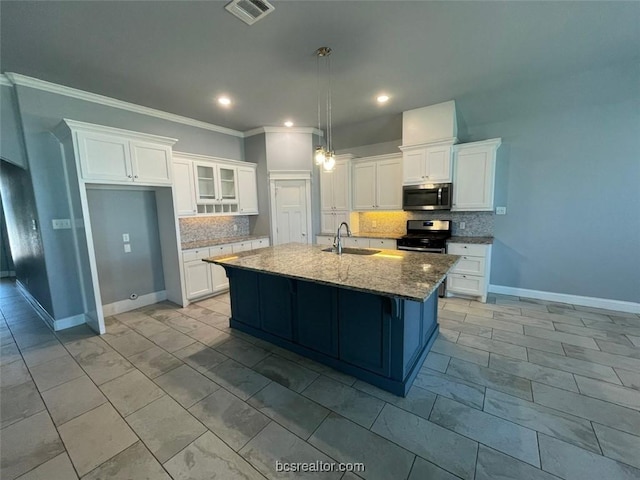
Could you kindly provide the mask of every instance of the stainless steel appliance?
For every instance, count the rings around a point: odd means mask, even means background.
[[[450,210],[452,205],[452,183],[443,183],[441,184],[427,184],[407,186],[403,186],[403,210],[410,211],[439,210]]]
[[[407,220],[407,234],[397,241],[397,246],[398,250],[431,253],[446,253],[446,240],[452,236],[452,222],[449,220]],[[440,285],[438,293],[440,297],[444,297],[446,290],[446,281]]]

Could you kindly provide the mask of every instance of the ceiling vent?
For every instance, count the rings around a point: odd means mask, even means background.
[[[273,11],[275,7],[265,0],[234,0],[225,6],[225,9],[248,25],[252,25]]]

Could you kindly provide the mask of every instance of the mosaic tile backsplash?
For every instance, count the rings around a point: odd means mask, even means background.
[[[453,236],[493,236],[494,224],[494,216],[493,212],[421,212],[392,211],[394,212],[359,212],[359,226],[360,232],[385,233],[402,235],[406,233],[406,224],[407,220],[453,220],[452,232]],[[465,229],[460,229],[460,222],[465,222]]]
[[[215,217],[211,217],[202,217],[180,218],[179,223],[181,235],[181,243],[193,242],[218,238],[237,237],[245,236],[249,235],[249,216],[223,216]]]

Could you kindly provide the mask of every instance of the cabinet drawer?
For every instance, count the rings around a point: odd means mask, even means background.
[[[333,237],[331,236],[322,236],[318,235],[316,238],[316,243],[319,245],[333,246]]]
[[[455,274],[449,274],[447,277],[447,291],[471,295],[477,295],[479,296],[484,295],[485,276],[479,276]]]
[[[451,271],[451,273],[454,273],[466,275],[476,275],[483,276],[485,272],[485,257],[480,257],[463,255],[457,264]]]
[[[267,247],[270,245],[269,239],[265,238],[264,239],[260,239],[251,241],[251,249],[255,249]]]
[[[369,248],[370,244],[369,239],[365,238],[346,237],[342,238],[342,247],[350,247]]]
[[[233,253],[236,253],[251,250],[252,248],[250,240],[245,242],[240,242],[232,245],[232,249]]]
[[[371,248],[393,249],[397,249],[396,241],[391,239],[369,239],[369,243]]]
[[[204,248],[200,249],[196,249],[185,251],[183,253],[183,261],[185,262],[202,259],[206,258],[211,256],[209,248]]]
[[[447,247],[447,253],[455,255],[463,255],[482,257],[486,257],[487,245],[469,244],[454,243],[450,243]]]
[[[233,253],[232,251],[232,247],[229,245],[218,245],[220,246],[215,246],[210,248],[210,256],[228,255]]]

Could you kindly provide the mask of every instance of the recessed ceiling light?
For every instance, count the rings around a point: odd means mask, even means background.
[[[229,97],[223,96],[218,98],[218,103],[224,106],[228,106],[231,104],[231,100]]]
[[[294,123],[293,122],[289,120],[290,121],[285,121],[284,124],[286,127],[293,127]]]
[[[382,94],[384,95],[379,95],[377,98],[377,102],[380,103],[386,103],[389,99],[390,97],[387,95],[386,95]]]

